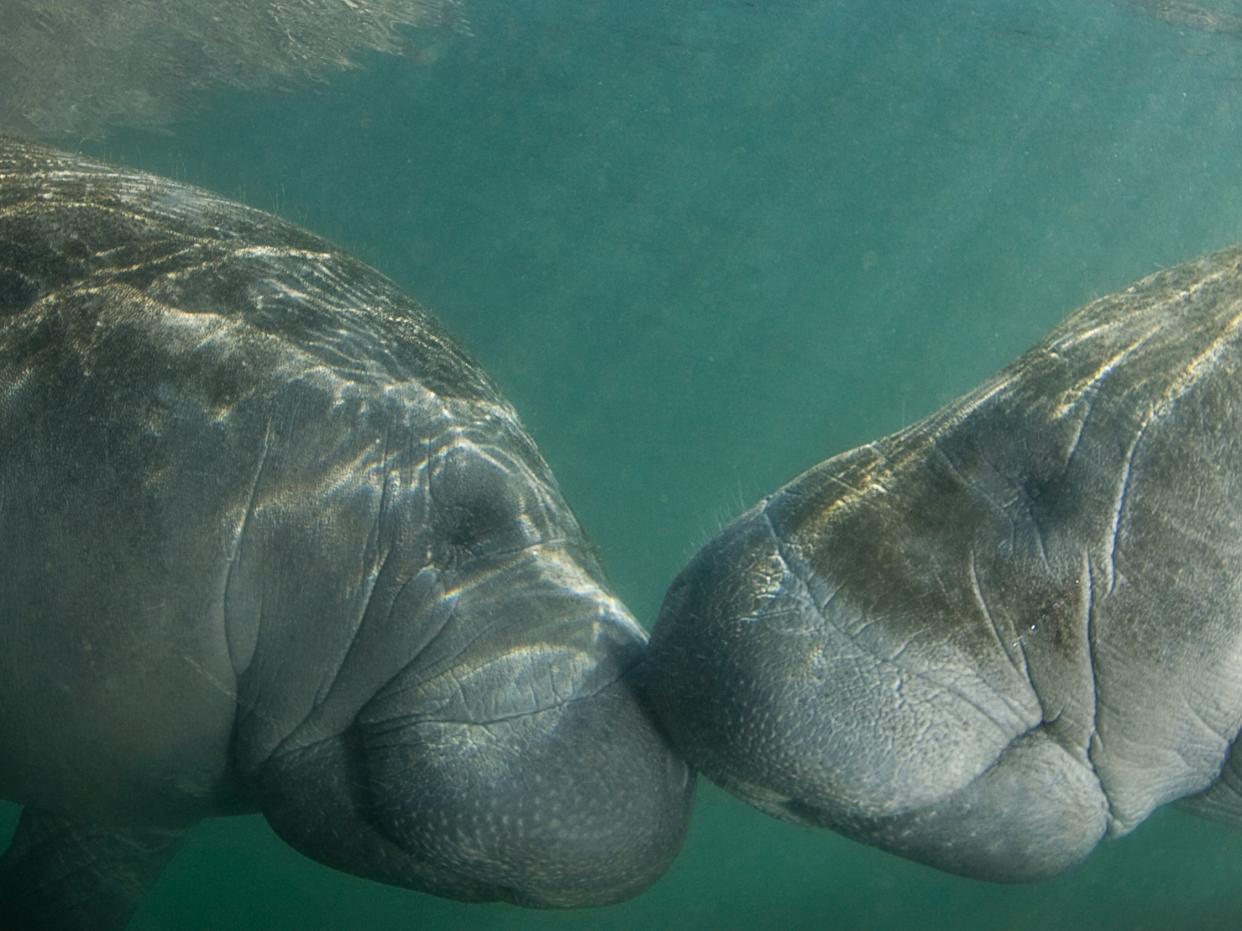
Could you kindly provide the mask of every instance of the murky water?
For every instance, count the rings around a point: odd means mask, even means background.
[[[471,34],[412,32],[405,58],[378,58],[299,95],[218,93],[170,135],[117,133],[87,147],[93,153],[192,181],[294,219],[359,254],[427,303],[494,376],[523,416],[603,556],[615,588],[644,623],[653,621],[665,586],[700,543],[740,508],[814,462],[925,414],[1005,363],[1076,305],[1163,266],[1242,239],[1242,37],[1153,13],[1173,5],[1092,0],[626,0],[471,0]],[[1063,877],[1036,886],[1000,887],[944,875],[830,835],[777,824],[703,784],[689,843],[667,877],[634,903],[588,913],[555,914],[457,904],[356,880],[300,858],[256,819],[222,820],[197,828],[135,923],[137,929],[638,928],[1234,928],[1242,914],[1242,832],[1167,810]]]

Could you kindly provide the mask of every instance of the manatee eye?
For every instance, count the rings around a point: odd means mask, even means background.
[[[433,477],[431,503],[435,537],[433,547],[437,554],[436,562],[446,567],[461,565],[464,561],[519,551],[538,542],[544,536],[531,518],[534,490],[527,486],[520,473],[508,473],[503,465],[471,447],[447,451]]]
[[[468,494],[453,502],[445,508],[443,531],[446,543],[473,551],[483,548],[487,543],[512,535],[517,517],[510,502],[503,498],[494,497],[492,492],[504,493],[502,489],[492,488],[480,488],[473,494]]]

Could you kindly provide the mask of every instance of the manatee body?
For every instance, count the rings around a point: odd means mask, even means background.
[[[400,53],[413,45],[424,50],[440,48],[448,29],[464,36],[470,32],[462,10],[468,0],[300,0],[295,4],[273,0],[213,0],[209,5],[192,0],[3,0],[0,9],[0,131],[61,138],[102,137],[107,127],[125,126],[164,131],[211,89],[251,90],[298,87],[343,68],[358,66],[368,52]],[[411,66],[420,58],[417,53],[406,56]]]
[[[1179,799],[1227,820],[1242,819],[1242,751],[1232,752],[1242,718],[1242,248],[1166,270],[1077,311],[1030,352],[983,386],[908,429],[824,461],[756,505],[699,552],[670,588],[652,639],[644,676],[658,715],[694,767],[758,808],[789,821],[822,826],[950,871],[993,880],[1026,880],[1052,875],[1085,856],[1103,836],[1126,834],[1162,804]]]
[[[186,186],[11,140],[0,140],[0,793],[25,807],[13,842],[0,861],[0,927],[120,928],[191,823],[208,816],[260,810],[287,843],[332,867],[442,896],[554,907],[608,903],[637,893],[662,872],[682,841],[693,782],[664,743],[637,698],[630,675],[646,637],[607,589],[595,556],[532,441],[490,381],[412,301],[376,272],[288,223]]]

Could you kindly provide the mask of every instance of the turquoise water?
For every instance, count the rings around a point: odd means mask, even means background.
[[[296,95],[217,95],[170,135],[119,133],[88,147],[93,153],[195,182],[294,219],[361,255],[425,302],[496,377],[527,423],[601,552],[615,588],[645,624],[653,621],[666,584],[701,543],[739,509],[820,459],[926,414],[1007,362],[1077,304],[1180,260],[1242,239],[1242,40],[1173,26],[1109,0],[625,0],[468,0],[472,36],[412,33],[406,59],[366,58],[366,66]],[[134,924],[141,929],[626,928],[1236,928],[1242,915],[1242,832],[1166,810],[1059,880],[1007,888],[951,877],[833,836],[773,822],[704,783],[687,847],[666,877],[641,899],[613,908],[565,915],[456,904],[360,881],[299,858],[256,819],[220,820],[197,829]]]

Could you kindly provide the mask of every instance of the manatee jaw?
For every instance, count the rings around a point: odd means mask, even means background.
[[[768,502],[743,516],[701,551],[670,588],[645,661],[644,682],[663,725],[689,762],[723,787],[769,814],[802,824],[829,827],[851,837],[952,872],[995,881],[1025,881],[1053,875],[1085,856],[1107,830],[1107,803],[1084,753],[1065,748],[1047,732],[1032,694],[1004,695],[971,668],[972,658],[945,647],[929,663],[916,646],[885,647],[884,615],[870,611],[871,600],[837,580],[830,583],[801,566]]]

